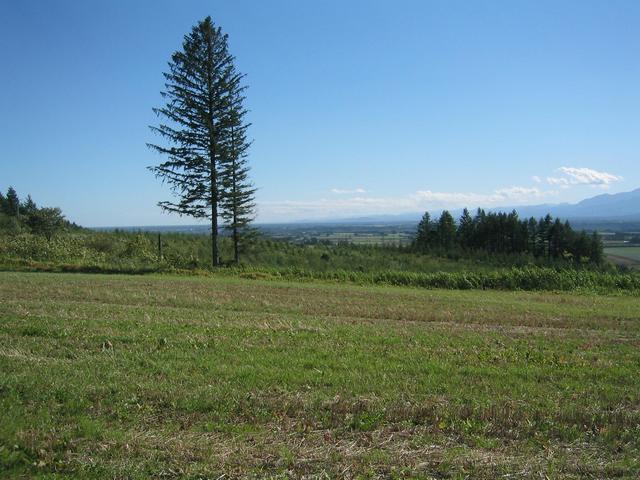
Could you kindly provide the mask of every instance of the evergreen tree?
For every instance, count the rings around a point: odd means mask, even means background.
[[[535,218],[531,217],[527,223],[528,247],[528,251],[535,255],[538,244],[538,237],[537,222]]]
[[[37,209],[28,217],[27,224],[32,233],[45,236],[49,240],[57,233],[64,229],[66,223],[64,216],[59,208],[43,208]]]
[[[588,236],[584,230],[576,236],[573,247],[573,254],[576,260],[581,263],[593,260],[590,257],[592,245],[590,240]]]
[[[478,207],[473,221],[474,223],[474,235],[473,244],[474,248],[487,249],[487,233],[486,214],[484,210]]]
[[[429,212],[425,212],[421,220],[418,225],[415,242],[416,246],[419,250],[426,251],[430,247],[432,235],[432,224]]]
[[[234,249],[234,261],[238,263],[242,245],[254,232],[249,226],[253,219],[255,206],[254,199],[255,190],[248,179],[249,168],[247,164],[247,152],[250,145],[246,138],[246,131],[249,125],[243,122],[245,111],[242,107],[242,89],[238,87],[232,97],[236,97],[230,106],[228,122],[230,132],[229,141],[225,151],[225,157],[223,162],[222,183],[221,215],[226,223],[226,227],[231,233]]]
[[[437,229],[437,233],[439,244],[446,249],[450,249],[454,244],[456,237],[456,229],[455,222],[452,216],[448,210],[444,210],[441,215],[438,222]]]
[[[20,210],[20,201],[16,191],[13,187],[9,186],[5,199],[3,203],[4,213],[10,216],[19,216]]]
[[[473,219],[470,214],[468,209],[464,208],[463,212],[460,218],[457,232],[458,240],[460,244],[464,249],[468,249],[472,247],[472,243],[474,231],[474,224]]]
[[[597,264],[602,263],[604,256],[604,251],[603,244],[597,232],[598,231],[594,231],[591,237],[590,252],[590,257],[591,261]]]
[[[550,256],[554,258],[559,257],[562,252],[565,237],[564,226],[560,220],[557,217],[550,227],[549,238],[549,248]]]
[[[234,99],[232,95],[241,76],[234,67],[234,58],[228,51],[228,36],[207,17],[192,28],[191,32],[185,36],[182,49],[172,54],[168,72],[164,74],[166,81],[163,96],[168,101],[164,107],[154,109],[155,113],[167,122],[150,128],[169,142],[168,146],[149,144],[150,148],[167,157],[166,161],[150,168],[157,176],[169,184],[177,198],[173,201],[163,201],[159,203],[163,210],[197,218],[207,218],[211,223],[212,251],[212,266],[219,266],[218,225],[222,192],[222,175],[225,149],[230,143],[229,112]]]
[[[24,215],[28,216],[32,214],[37,210],[37,206],[33,200],[32,199],[30,195],[28,195],[26,201],[23,202],[21,207],[21,211]]]
[[[510,214],[506,216],[505,225],[505,230],[506,241],[505,243],[507,251],[514,253],[522,252],[522,242],[519,218],[516,210],[513,210]]]
[[[550,242],[551,228],[553,219],[549,213],[545,217],[540,219],[538,225],[538,236],[539,240],[538,249],[538,256],[545,256],[549,259],[551,255]]]

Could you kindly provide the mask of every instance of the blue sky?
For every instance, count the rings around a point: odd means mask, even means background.
[[[247,74],[252,144],[252,177],[258,189],[259,222],[423,211],[427,209],[571,202],[601,193],[640,188],[640,7],[639,1],[521,1],[333,0],[101,1],[5,0],[0,3],[0,52],[3,67],[0,77],[0,189],[13,185],[22,194],[30,193],[39,204],[60,206],[70,219],[88,226],[188,224],[194,220],[162,214],[156,204],[171,193],[144,168],[161,160],[144,145],[155,140],[147,126],[156,122],[151,107],[160,106],[165,64],[194,23],[208,15],[227,32],[240,70]]]

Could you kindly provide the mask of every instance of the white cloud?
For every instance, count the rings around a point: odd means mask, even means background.
[[[366,193],[366,190],[362,188],[349,189],[345,189],[333,188],[330,191],[335,194],[362,194]]]
[[[537,183],[541,183],[542,181],[542,180],[539,176],[535,175],[532,178],[533,181]]]
[[[549,192],[543,192],[535,187],[524,187],[515,186],[501,189],[495,191],[496,193],[505,197],[509,199],[526,199],[539,198],[545,196],[549,194]]]
[[[587,185],[608,188],[613,183],[622,180],[621,176],[599,171],[584,167],[580,168],[574,167],[562,167],[557,170],[565,176],[557,177],[547,177],[547,183],[551,185],[556,185],[565,188],[575,185]]]
[[[551,184],[552,185],[556,185],[560,186],[567,187],[571,184],[567,178],[551,177],[547,177],[547,183]]]

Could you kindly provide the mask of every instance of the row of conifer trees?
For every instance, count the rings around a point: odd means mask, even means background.
[[[549,214],[537,220],[532,217],[528,219],[520,219],[516,211],[509,213],[500,213],[489,212],[479,209],[473,217],[465,207],[457,224],[451,213],[445,210],[438,219],[431,219],[430,213],[426,212],[419,223],[414,245],[417,250],[425,252],[432,251],[446,252],[454,250],[470,252],[483,251],[492,254],[530,254],[538,258],[574,260],[572,261],[600,263],[603,259],[603,245],[596,232],[589,236],[585,231],[578,232],[573,229],[568,221],[563,222]]]

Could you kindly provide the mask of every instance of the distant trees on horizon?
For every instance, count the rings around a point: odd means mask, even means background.
[[[414,243],[416,250],[423,252],[445,252],[456,250],[465,252],[482,251],[492,254],[530,254],[537,258],[560,259],[582,262],[600,263],[603,259],[603,245],[596,232],[589,236],[585,231],[575,232],[568,221],[563,222],[549,214],[538,220],[532,217],[528,219],[520,219],[515,210],[510,213],[496,213],[478,209],[474,218],[465,207],[457,225],[449,211],[444,210],[438,220],[432,220],[429,213],[425,212],[418,226]]]
[[[233,57],[228,50],[228,36],[212,22],[211,17],[206,17],[186,35],[181,49],[173,54],[169,63],[169,71],[164,74],[166,81],[163,96],[168,102],[162,107],[153,111],[166,122],[150,128],[170,145],[149,144],[150,148],[165,156],[167,160],[150,168],[155,175],[168,183],[176,196],[176,200],[159,202],[162,210],[198,218],[207,218],[211,222],[212,262],[213,267],[220,265],[219,244],[219,217],[223,220],[233,239],[235,261],[237,262],[244,241],[251,233],[249,226],[254,217],[254,189],[248,178],[247,156],[250,143],[247,139],[248,124],[245,119],[243,75],[236,70]]]

